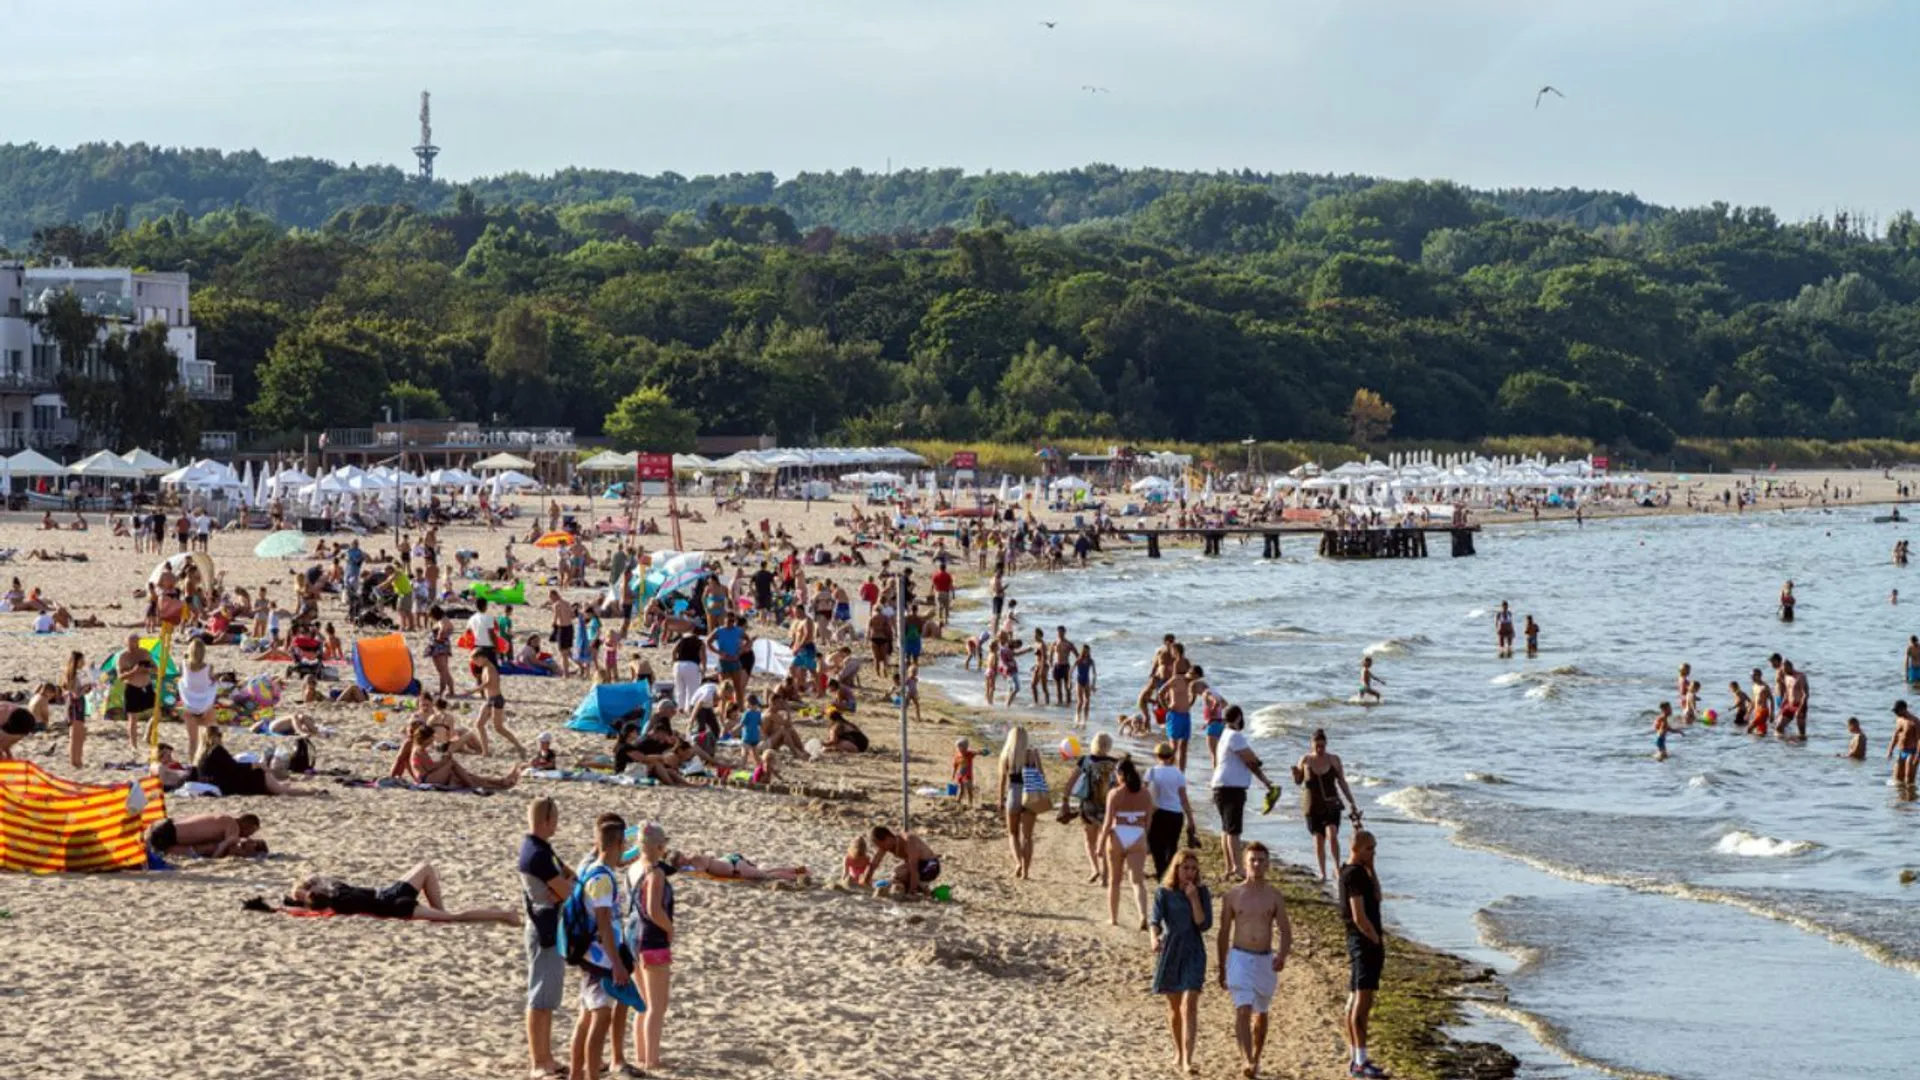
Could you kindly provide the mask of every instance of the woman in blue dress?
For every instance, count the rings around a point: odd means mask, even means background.
[[[1205,982],[1206,966],[1205,934],[1213,925],[1210,892],[1201,882],[1198,857],[1191,851],[1184,851],[1169,866],[1154,899],[1151,917],[1152,943],[1157,956],[1153,978],[1153,992],[1166,996],[1177,1071],[1190,1070],[1196,1033],[1198,999]]]

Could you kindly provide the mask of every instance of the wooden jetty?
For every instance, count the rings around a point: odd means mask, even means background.
[[[1144,537],[1149,558],[1161,558],[1161,538],[1200,538],[1204,555],[1219,556],[1226,535],[1263,537],[1262,558],[1280,558],[1282,536],[1319,535],[1318,551],[1321,557],[1343,559],[1426,558],[1429,554],[1428,534],[1448,534],[1451,554],[1455,558],[1475,555],[1474,536],[1481,527],[1445,525],[1409,527],[1390,526],[1353,528],[1296,522],[1225,526],[1170,527],[1139,529],[1117,528],[1114,534],[1123,537]]]

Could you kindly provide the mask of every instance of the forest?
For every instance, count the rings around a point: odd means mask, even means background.
[[[1488,436],[1570,435],[1622,451],[1664,452],[1677,437],[1920,437],[1920,227],[1903,212],[1875,236],[1846,218],[1785,224],[1764,208],[1655,209],[1623,195],[1472,190],[1444,182],[1079,170],[1038,176],[917,174],[711,181],[701,196],[647,194],[641,178],[612,174],[502,179],[446,192],[317,163],[307,186],[238,167],[248,155],[214,155],[171,188],[188,155],[175,154],[156,180],[119,178],[115,207],[36,227],[12,246],[18,256],[191,272],[201,355],[236,377],[235,402],[192,418],[204,427],[269,433],[368,423],[383,414],[567,425],[632,445],[686,442],[692,433],[771,433],[788,443],[916,439],[1473,440]],[[5,213],[53,196],[4,183]],[[255,193],[211,206],[214,176]]]

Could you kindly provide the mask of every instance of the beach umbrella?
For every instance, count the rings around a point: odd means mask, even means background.
[[[199,569],[201,581],[210,585],[213,580],[215,568],[213,561],[208,554],[196,552],[187,552],[171,556],[159,563],[149,575],[149,584],[158,584],[163,572],[170,569],[178,578],[184,576],[188,564],[196,565]]]
[[[569,546],[575,543],[576,539],[570,534],[563,531],[556,531],[547,533],[534,542],[534,546],[542,548],[556,548]]]
[[[474,465],[475,470],[492,471],[517,470],[530,470],[536,467],[534,462],[513,454],[502,452],[483,459]]]
[[[100,451],[71,466],[67,471],[72,475],[97,479],[144,479],[145,473],[109,451]]]
[[[122,455],[122,459],[149,476],[161,475],[172,471],[175,467],[172,463],[141,448],[136,448]]]
[[[241,480],[239,491],[241,500],[250,507],[256,505],[254,494],[255,481],[253,462],[247,461]]]
[[[284,530],[269,534],[256,545],[254,552],[256,557],[264,559],[282,559],[304,554],[306,550],[306,539],[299,531]]]
[[[66,468],[29,447],[8,459],[9,468],[13,476],[22,478],[63,476],[67,474]]]
[[[0,497],[10,497],[12,473],[10,464],[5,457],[0,457]]]

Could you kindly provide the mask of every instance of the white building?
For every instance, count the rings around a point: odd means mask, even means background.
[[[10,453],[25,447],[61,447],[76,444],[82,436],[68,416],[56,382],[60,367],[58,346],[42,339],[28,319],[60,292],[73,292],[86,310],[108,320],[102,335],[132,331],[156,321],[167,325],[169,345],[179,358],[181,384],[190,398],[219,401],[232,397],[231,377],[216,375],[214,363],[198,358],[196,330],[191,323],[188,274],[180,273],[145,273],[123,268],[29,268],[18,262],[0,262],[0,449]]]

